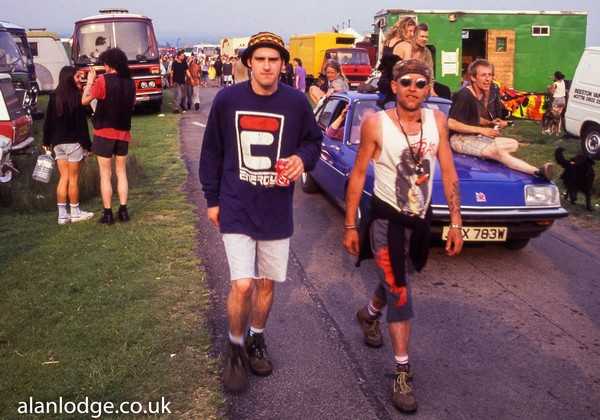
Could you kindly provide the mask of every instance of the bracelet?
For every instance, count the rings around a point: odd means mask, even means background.
[[[452,224],[451,223],[450,228],[457,229],[462,229],[462,225],[456,224]]]
[[[344,229],[347,230],[357,229],[358,227],[358,226],[354,224],[352,225],[344,225]]]

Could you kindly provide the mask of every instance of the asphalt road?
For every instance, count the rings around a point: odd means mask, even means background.
[[[522,251],[509,251],[499,246],[469,247],[457,258],[446,257],[441,248],[433,248],[427,268],[412,280],[416,316],[414,320],[410,354],[420,411],[412,418],[427,419],[571,419],[600,418],[600,237],[577,227],[564,219]],[[297,188],[295,196],[295,226],[287,281],[276,289],[275,302],[267,328],[267,343],[276,369],[270,378],[251,377],[250,390],[241,396],[228,396],[227,415],[233,419],[389,419],[402,417],[390,403],[391,380],[387,375],[393,372],[393,355],[387,334],[384,347],[375,350],[365,347],[354,317],[357,309],[366,302],[378,280],[372,260],[356,270],[353,259],[341,248],[343,213],[320,194],[308,195]],[[198,209],[198,244],[213,297],[212,323],[217,354],[225,350],[227,330],[224,303],[228,287],[228,269],[219,233],[205,219],[205,206],[197,176],[199,155],[205,123],[216,89],[203,89],[201,110],[182,115],[180,138],[182,155],[190,172],[186,189]]]

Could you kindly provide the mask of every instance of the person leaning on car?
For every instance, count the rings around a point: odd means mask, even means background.
[[[512,169],[549,180],[552,178],[553,165],[548,162],[539,168],[533,166],[511,154],[517,151],[519,144],[516,139],[500,136],[500,130],[508,126],[508,122],[490,114],[488,100],[493,77],[493,70],[490,62],[484,59],[477,59],[470,64],[467,71],[471,82],[454,95],[453,102],[449,112],[448,125],[451,131],[450,142],[452,148],[455,152],[495,160],[500,162]]]

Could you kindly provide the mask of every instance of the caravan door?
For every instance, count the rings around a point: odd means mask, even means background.
[[[515,30],[497,30],[491,29],[487,31],[487,59],[495,66],[495,79],[504,86],[510,87],[514,87]]]

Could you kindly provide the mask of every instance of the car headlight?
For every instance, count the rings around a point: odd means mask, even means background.
[[[156,85],[155,81],[150,81],[149,80],[148,85],[151,88],[155,88],[156,86]]]
[[[547,185],[525,185],[525,200],[526,206],[560,206],[560,196],[558,188],[554,185],[551,184]]]
[[[26,107],[27,107],[31,105],[31,97],[29,93],[30,92],[26,92],[23,99],[23,106]]]
[[[140,86],[143,90],[144,89],[148,87],[148,83],[144,81],[140,83]]]

